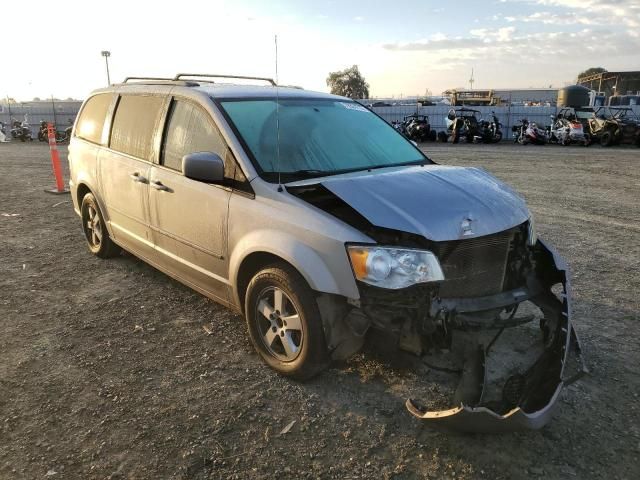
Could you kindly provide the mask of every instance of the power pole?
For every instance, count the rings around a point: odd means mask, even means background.
[[[475,81],[474,78],[474,69],[472,68],[471,76],[469,80],[470,88],[470,90],[473,90],[473,85]]]

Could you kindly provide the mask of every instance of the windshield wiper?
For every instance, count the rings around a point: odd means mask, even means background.
[[[302,169],[294,171],[280,172],[284,175],[298,176],[309,177],[313,177],[333,174],[335,171],[329,171],[317,169]]]
[[[411,161],[392,164],[382,164],[343,170],[339,171],[339,173],[347,173],[361,171],[365,171],[384,168],[397,167],[401,166],[424,165],[430,162],[426,159],[415,160]]]

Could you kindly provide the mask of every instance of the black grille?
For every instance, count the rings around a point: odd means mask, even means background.
[[[440,293],[441,298],[477,297],[495,294],[503,290],[506,265],[511,242],[515,233],[513,229],[496,234],[472,239],[448,242],[444,242],[438,246],[438,254],[446,281],[441,284]]]

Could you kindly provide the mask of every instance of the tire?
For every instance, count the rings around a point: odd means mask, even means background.
[[[436,141],[436,131],[434,130],[430,130],[428,139],[433,142]]]
[[[256,350],[266,364],[280,374],[299,380],[306,380],[318,374],[329,365],[329,355],[325,340],[321,317],[313,292],[301,275],[291,267],[285,264],[275,264],[258,272],[249,283],[245,297],[245,316],[251,341]]]
[[[447,142],[448,137],[446,133],[441,131],[442,132],[438,132],[437,137],[438,141],[445,143]]]
[[[114,257],[119,255],[121,251],[120,247],[114,243],[110,237],[104,221],[104,218],[92,193],[87,193],[82,200],[81,209],[81,214],[83,230],[90,252],[99,257],[105,259]]]
[[[607,131],[602,134],[602,135],[600,139],[600,142],[602,146],[607,147],[613,144],[613,136],[611,132]]]

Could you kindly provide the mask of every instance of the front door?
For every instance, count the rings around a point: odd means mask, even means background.
[[[153,233],[156,251],[163,264],[182,280],[224,302],[228,301],[228,277],[226,265],[227,239],[227,214],[231,189],[221,186],[208,184],[190,179],[182,175],[182,157],[186,154],[205,151],[214,152],[224,158],[227,147],[210,116],[203,108],[188,100],[174,99],[169,107],[160,158],[160,164],[152,166],[149,177],[149,193],[150,223]]]

